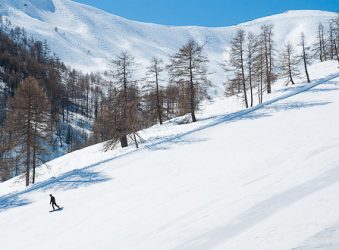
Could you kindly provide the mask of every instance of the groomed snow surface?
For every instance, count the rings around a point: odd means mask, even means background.
[[[248,111],[240,111],[238,99],[221,99],[205,104],[198,116],[199,122],[193,124],[179,125],[176,118],[161,127],[157,125],[140,133],[147,141],[138,151],[132,147],[102,153],[102,145],[97,145],[77,151],[48,163],[38,170],[38,183],[25,190],[23,178],[15,178],[0,185],[0,230],[1,248],[6,250],[17,249],[134,249],[138,250],[187,249],[339,249],[339,125],[339,74],[336,62],[327,62],[312,66],[311,73],[314,80],[311,84],[300,83],[295,86],[282,87],[278,82],[274,87],[274,92],[269,101]],[[50,213],[49,193],[54,194],[60,206],[64,206],[64,211]]]

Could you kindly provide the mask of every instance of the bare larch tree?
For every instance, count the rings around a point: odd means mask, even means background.
[[[246,65],[245,58],[245,34],[244,30],[239,29],[241,30],[237,30],[235,37],[233,38],[231,42],[230,59],[230,64],[233,68],[234,77],[236,82],[240,83],[242,85],[240,85],[242,89],[244,101],[246,108],[248,108],[247,90],[246,83],[245,69]]]
[[[204,91],[204,87],[209,84],[207,77],[207,65],[208,61],[207,57],[203,54],[203,46],[198,44],[195,40],[189,40],[186,44],[181,47],[177,53],[170,58],[170,63],[168,66],[170,81],[179,85],[181,85],[183,90],[187,91],[187,95],[182,96],[187,100],[183,100],[188,103],[193,123],[196,122],[195,110],[197,109],[200,96]]]
[[[299,61],[295,55],[295,52],[293,47],[291,43],[289,43],[284,46],[284,49],[282,53],[282,63],[281,61],[282,76],[286,78],[286,85],[290,82],[293,84],[295,84],[293,77],[297,77],[300,73],[298,69],[298,65]]]
[[[146,76],[146,81],[147,85],[146,88],[149,93],[150,102],[155,104],[156,105],[151,105],[151,111],[152,113],[155,109],[157,114],[158,122],[161,124],[159,125],[163,124],[164,108],[162,102],[164,98],[163,95],[162,86],[159,84],[163,81],[161,77],[161,74],[164,70],[163,64],[163,60],[161,59],[156,58],[152,58],[150,65],[147,67]]]
[[[39,160],[39,155],[47,153],[46,148],[50,138],[50,104],[47,96],[34,78],[28,76],[19,86],[13,98],[10,100],[8,116],[8,128],[11,132],[13,141],[12,146],[19,150],[19,154],[23,157],[26,168],[25,172],[26,176],[26,186],[30,186],[30,171],[33,170],[32,175],[32,183],[35,183],[35,171],[36,165]]]
[[[262,26],[261,27],[261,38],[263,45],[263,49],[265,64],[265,77],[267,93],[271,93],[271,86],[274,78],[273,71],[273,25],[264,25]]]
[[[303,62],[305,74],[306,74],[307,82],[310,83],[310,79],[308,71],[308,66],[310,62],[311,58],[311,57],[309,53],[309,47],[306,46],[305,41],[305,37],[304,33],[301,33],[301,41],[299,45],[302,49],[301,59]]]
[[[135,69],[135,63],[134,58],[126,52],[121,52],[116,58],[111,61],[109,75],[112,80],[112,86],[110,91],[108,101],[110,102],[108,110],[103,109],[110,117],[111,126],[109,126],[111,139],[107,142],[106,148],[108,149],[114,146],[119,139],[121,147],[128,147],[128,135],[137,130],[138,123],[136,119],[138,118],[137,114],[138,100],[138,90],[136,85],[136,81],[133,77],[133,73]]]

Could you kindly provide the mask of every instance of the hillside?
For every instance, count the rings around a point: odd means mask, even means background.
[[[250,249],[255,245],[257,249],[338,249],[338,200],[336,196],[339,191],[338,162],[339,139],[337,130],[339,103],[339,75],[335,61],[312,65],[311,72],[315,80],[310,84],[300,84],[295,87],[275,87],[272,99],[263,104],[248,110],[231,113],[216,111],[223,110],[225,102],[220,101],[206,105],[199,115],[200,120],[197,124],[178,125],[175,120],[169,121],[161,128],[155,126],[144,131],[143,136],[150,135],[139,151],[132,148],[102,153],[102,145],[97,145],[72,153],[48,163],[38,170],[38,183],[27,189],[23,188],[23,180],[17,177],[0,185],[0,230],[1,246],[5,249],[22,249],[27,247],[37,249],[234,249]],[[49,193],[55,194],[58,202],[66,208],[61,212],[49,213]]]
[[[211,61],[209,70],[213,73],[211,77],[213,83],[220,88],[225,78],[220,66],[225,58],[225,50],[229,47],[230,41],[236,30],[241,28],[247,31],[258,32],[262,24],[274,24],[274,35],[278,50],[285,42],[290,41],[296,45],[299,40],[300,32],[304,32],[309,45],[313,41],[316,34],[316,27],[319,22],[327,23],[329,19],[334,17],[335,13],[320,11],[292,11],[255,20],[235,26],[215,28],[199,27],[178,27],[136,22],[119,17],[95,8],[67,0],[0,0],[0,14],[9,18],[14,25],[25,28],[27,32],[42,41],[47,40],[52,51],[66,63],[77,69],[81,69],[86,72],[101,71],[107,68],[108,60],[119,54],[122,50],[126,50],[135,57],[140,66],[139,77],[144,76],[144,67],[148,64],[148,60],[155,56],[166,59],[191,37],[205,45],[206,53]]]
[[[235,26],[213,28],[192,26],[188,27],[167,26],[133,21],[69,0],[0,0],[1,25],[9,28],[2,38],[14,44],[3,50],[4,57],[14,58],[16,65],[23,65],[23,71],[16,72],[18,79],[14,80],[11,63],[1,69],[17,85],[25,71],[29,74],[36,61],[23,59],[15,54],[32,55],[35,39],[37,48],[45,48],[46,60],[39,61],[37,75],[43,85],[45,91],[54,97],[56,129],[55,134],[51,133],[55,148],[48,148],[49,158],[79,148],[81,140],[86,141],[92,132],[92,122],[102,113],[118,105],[106,105],[114,99],[105,98],[105,75],[83,75],[72,68],[88,73],[105,70],[110,59],[125,50],[136,58],[136,79],[143,79],[149,59],[155,56],[165,60],[190,38],[204,45],[206,54],[210,60],[208,64],[212,86],[208,90],[211,95],[200,102],[196,114],[198,122],[188,123],[189,115],[181,116],[174,112],[160,125],[153,125],[157,120],[137,119],[136,123],[147,124],[137,128],[140,144],[138,150],[132,144],[125,148],[116,147],[104,153],[103,143],[72,152],[37,167],[35,183],[25,188],[25,175],[20,175],[0,184],[0,249],[12,250],[31,249],[43,250],[94,249],[145,250],[228,249],[339,249],[339,201],[337,197],[339,190],[339,117],[339,77],[338,62],[329,60],[321,63],[314,60],[309,68],[312,83],[305,83],[304,74],[296,78],[296,84],[287,86],[284,79],[275,78],[271,94],[263,93],[263,104],[258,104],[259,91],[254,93],[254,106],[244,110],[241,93],[225,97],[225,75],[220,64],[225,60],[233,36],[239,28],[257,33],[263,24],[274,24],[275,59],[273,71],[280,71],[282,45],[289,41],[298,45],[301,32],[305,33],[308,47],[314,42],[319,21],[325,25],[337,14],[329,12],[304,10],[287,12],[246,22]],[[9,148],[16,137],[11,130],[3,130],[0,135],[6,160],[14,156],[21,146]],[[7,109],[7,80],[2,76],[3,107],[1,111],[5,120]],[[49,194],[55,195],[58,204],[65,208],[61,211],[50,213]],[[133,113],[128,105],[128,113],[147,117],[151,109],[136,105],[142,112]],[[10,36],[15,26],[24,28],[27,33]],[[109,113],[104,127],[113,128]],[[14,162],[19,166],[31,161],[27,158]],[[31,34],[33,38],[31,44],[24,43]],[[12,168],[14,161],[3,161]],[[24,44],[19,52],[14,45]],[[57,68],[48,69],[48,61]],[[148,107],[150,101],[145,100],[143,105]],[[11,168],[7,177],[13,177]],[[19,123],[16,117],[11,124]],[[63,62],[71,66],[65,68]],[[175,100],[171,105],[179,105]]]

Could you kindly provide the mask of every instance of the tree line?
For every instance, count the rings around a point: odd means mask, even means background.
[[[260,32],[256,34],[239,29],[236,33],[231,42],[231,48],[229,51],[229,59],[224,65],[224,70],[230,74],[226,87],[226,95],[240,95],[243,99],[245,107],[253,106],[255,93],[259,104],[263,102],[263,94],[265,91],[270,95],[272,83],[279,78],[285,79],[285,84],[295,84],[295,79],[303,77],[308,83],[312,81],[308,69],[309,65],[317,60],[321,62],[328,60],[337,60],[339,65],[338,47],[339,39],[339,17],[330,20],[326,29],[322,23],[319,23],[316,30],[316,40],[311,44],[306,44],[306,35],[300,32],[299,41],[296,45],[288,41],[278,52],[274,40],[274,30],[272,25],[265,25],[261,26]]]
[[[186,44],[182,45],[176,53],[170,56],[169,63],[165,66],[163,58],[154,58],[149,62],[144,79],[140,80],[141,84],[137,84],[138,80],[133,77],[135,70],[135,59],[127,52],[123,52],[111,61],[110,70],[107,74],[110,80],[108,94],[104,97],[99,115],[93,126],[93,142],[100,142],[107,141],[106,149],[114,147],[120,142],[122,148],[128,146],[128,142],[135,143],[138,147],[138,140],[143,141],[136,132],[141,129],[157,123],[161,124],[166,120],[179,115],[189,114],[192,122],[197,120],[195,113],[201,100],[207,97],[207,90],[211,83],[208,79],[207,65],[209,61],[204,52],[204,47],[193,40],[189,40]],[[285,44],[279,53],[276,49],[276,45],[274,41],[274,26],[269,24],[261,26],[260,32],[256,34],[239,29],[231,41],[231,47],[228,53],[228,58],[222,65],[228,80],[225,84],[225,92],[226,96],[237,95],[242,97],[246,108],[254,106],[256,99],[260,105],[263,101],[265,91],[269,94],[272,92],[272,84],[279,78],[285,78],[285,84],[295,84],[295,78],[301,78],[300,65],[303,69],[305,81],[310,82],[311,78],[308,71],[308,66],[315,60],[339,60],[338,50],[337,46],[339,41],[339,16],[329,21],[327,32],[321,23],[317,29],[317,40],[312,44],[306,44],[305,33],[300,34],[300,42],[294,46],[290,43]],[[167,71],[168,79],[163,79],[165,71]],[[164,80],[167,84],[161,84]]]
[[[151,59],[142,79],[138,79],[134,76],[138,66],[134,57],[125,50],[110,60],[108,70],[101,74],[85,74],[65,66],[56,56],[51,54],[46,42],[41,42],[27,37],[24,30],[5,24],[0,28],[0,74],[2,81],[0,85],[0,178],[4,180],[25,173],[27,186],[35,182],[35,167],[51,158],[51,153],[63,149],[65,153],[99,142],[105,142],[105,150],[111,149],[118,146],[125,147],[132,143],[137,147],[144,140],[137,132],[158,123],[160,125],[171,118],[188,114],[191,122],[197,122],[196,112],[200,102],[208,97],[207,91],[211,84],[208,69],[209,60],[204,51],[204,46],[193,40],[189,40],[164,62],[164,58],[155,58]],[[277,51],[274,39],[274,27],[270,25],[263,25],[257,34],[238,29],[232,39],[227,59],[222,64],[227,80],[225,84],[225,94],[242,96],[245,108],[249,108],[264,101],[264,93],[271,94],[272,84],[279,78],[286,78],[286,84],[295,84],[295,78],[301,77],[301,67],[306,81],[310,82],[312,78],[308,71],[308,66],[314,61],[338,60],[339,26],[339,17],[330,21],[326,30],[321,23],[315,31],[318,39],[312,44],[306,44],[306,34],[300,33],[300,43],[293,45],[287,42],[281,51]]]
[[[35,172],[36,166],[63,154],[83,147],[88,140],[92,122],[97,118],[101,99],[101,87],[103,80],[101,74],[83,74],[64,65],[49,49],[46,42],[38,41],[27,35],[24,29],[13,27],[8,19],[0,18],[0,182],[24,173],[26,174],[26,186],[35,182]]]
[[[150,62],[145,75],[145,78],[141,80],[143,84],[139,84],[132,74],[135,72],[135,59],[127,52],[123,52],[110,62],[110,69],[107,73],[109,80],[109,87],[106,95],[103,99],[101,111],[98,118],[95,122],[93,128],[93,138],[95,142],[109,141],[106,144],[106,149],[114,147],[119,141],[122,147],[127,147],[130,140],[138,147],[138,141],[143,140],[136,132],[159,122],[160,126],[164,121],[173,117],[190,113],[192,122],[196,121],[195,111],[197,110],[199,102],[206,96],[206,91],[210,83],[207,77],[208,73],[207,68],[208,59],[203,50],[203,47],[193,40],[189,40],[170,59],[168,65],[164,65],[163,59],[153,58]],[[167,85],[162,84],[163,80],[163,73],[166,69],[169,77]]]

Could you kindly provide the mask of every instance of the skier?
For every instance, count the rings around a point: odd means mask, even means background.
[[[56,203],[55,197],[51,194],[50,195],[50,204],[52,205],[53,209],[54,212],[55,208],[54,206],[56,206],[59,210],[60,208]]]

